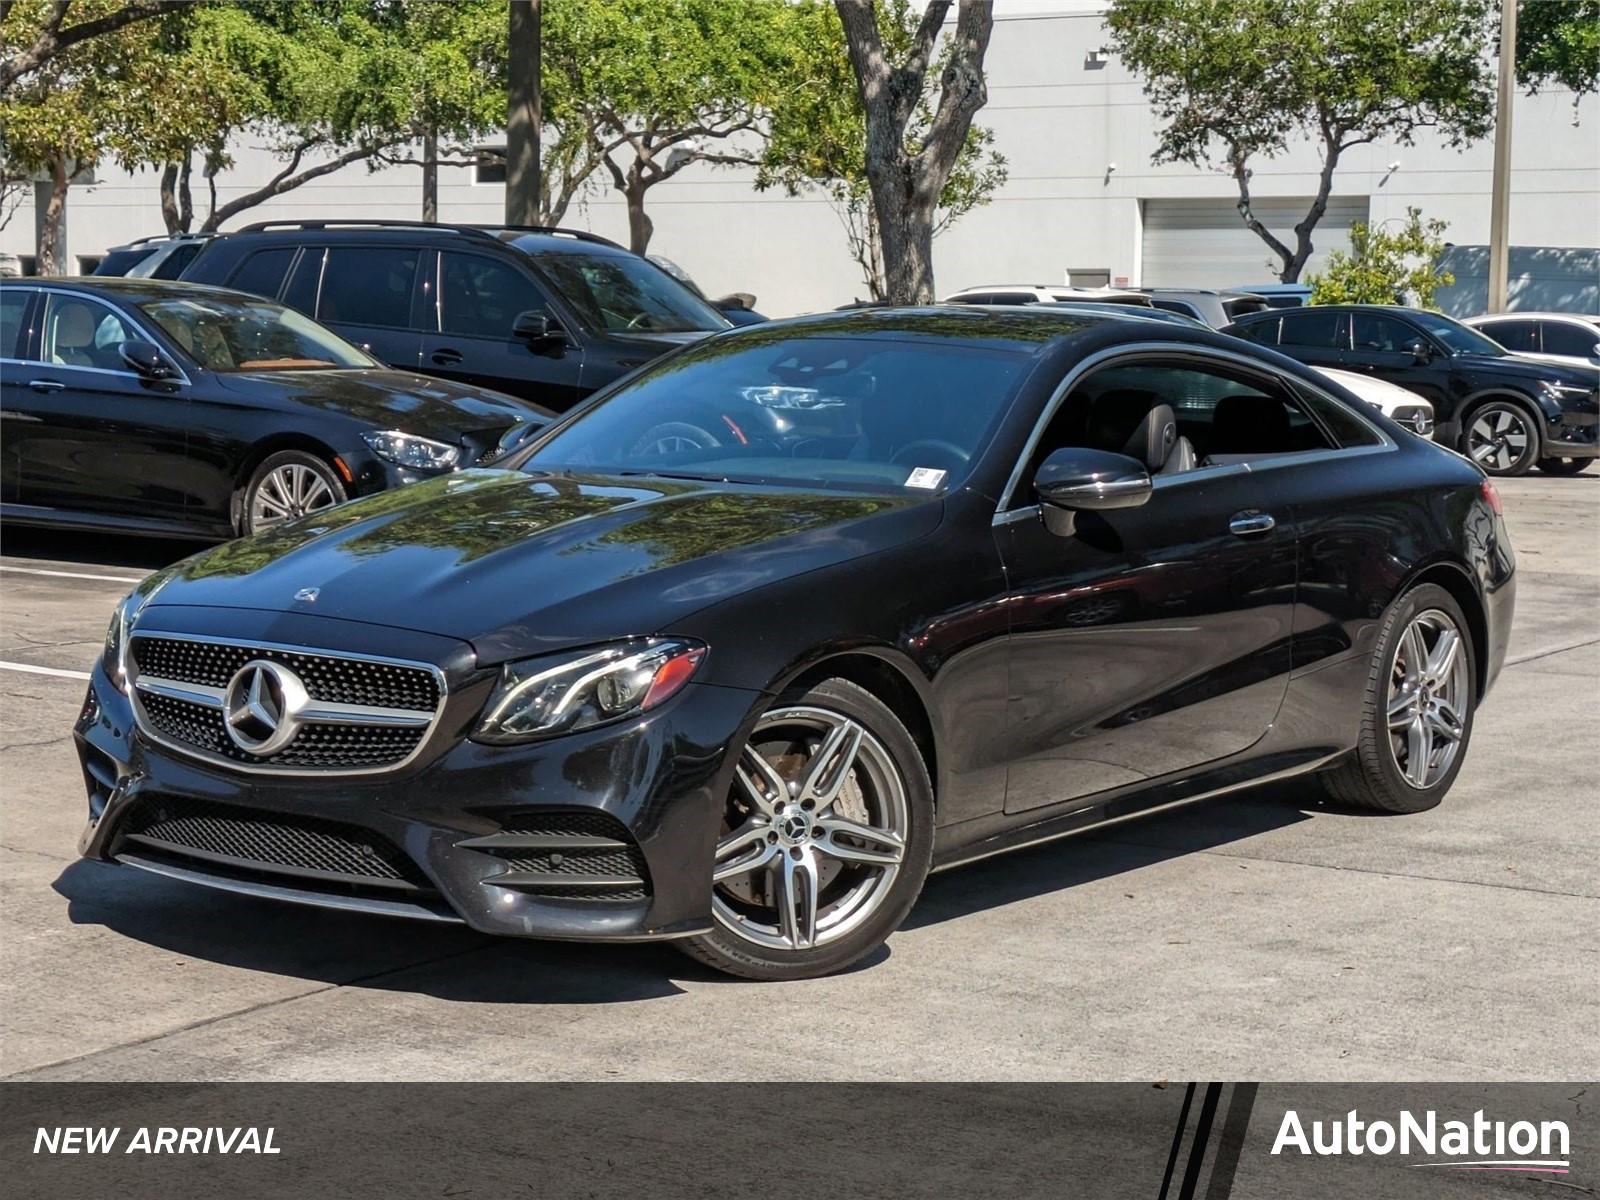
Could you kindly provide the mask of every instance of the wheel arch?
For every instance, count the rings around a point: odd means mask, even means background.
[[[1532,417],[1542,450],[1545,430],[1549,418],[1535,399],[1522,392],[1496,387],[1475,393],[1464,399],[1458,409],[1458,424],[1457,443],[1462,452],[1467,452],[1467,438],[1469,425],[1477,410],[1491,402],[1505,402],[1513,404]]]
[[[1485,605],[1471,574],[1462,564],[1444,558],[1418,568],[1396,592],[1395,602],[1421,584],[1434,584],[1442,588],[1456,600],[1466,618],[1477,667],[1474,702],[1481,702],[1486,692],[1489,654],[1488,627]]]

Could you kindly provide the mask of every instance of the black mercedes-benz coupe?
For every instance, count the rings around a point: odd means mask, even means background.
[[[1479,467],[1402,429],[1287,357],[1193,325],[1093,309],[867,309],[750,327],[682,348],[548,427],[496,469],[469,470],[354,502],[203,553],[149,578],[117,609],[75,731],[90,799],[82,853],[214,887],[316,904],[460,922],[490,933],[587,940],[669,939],[722,970],[770,980],[833,972],[873,951],[906,917],[929,872],[1115,819],[1315,771],[1340,802],[1407,813],[1437,805],[1463,767],[1476,709],[1503,662],[1514,601],[1514,562],[1495,492]]]
[[[388,368],[299,312],[240,292],[160,280],[97,278],[0,280],[0,408],[5,436],[0,444],[0,514],[9,522],[215,539],[246,533],[343,501],[446,472],[495,454],[553,414],[495,392]]]

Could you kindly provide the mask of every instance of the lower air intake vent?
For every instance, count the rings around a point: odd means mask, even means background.
[[[652,894],[644,856],[620,821],[602,812],[537,812],[502,819],[501,833],[462,841],[459,846],[495,855],[505,863],[505,872],[484,877],[485,882],[543,897],[595,901],[640,901]]]

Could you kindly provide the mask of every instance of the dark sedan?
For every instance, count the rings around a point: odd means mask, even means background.
[[[4,418],[0,510],[7,521],[219,539],[254,531],[337,503],[457,469],[492,455],[547,420],[550,413],[491,391],[389,369],[305,316],[267,300],[214,288],[146,279],[9,280],[0,285],[0,385]]]
[[[1478,467],[1407,432],[1293,361],[1191,324],[1084,310],[966,308],[837,313],[734,331],[676,351],[541,432],[496,470],[472,470],[359,502],[206,552],[145,581],[117,610],[75,731],[90,796],[82,853],[197,883],[298,902],[461,922],[490,933],[585,940],[668,939],[727,972],[776,980],[836,971],[870,953],[904,920],[931,870],[1270,779],[1316,772],[1343,803],[1410,813],[1440,802],[1464,764],[1476,708],[1502,665],[1514,602],[1514,563],[1495,492]]]

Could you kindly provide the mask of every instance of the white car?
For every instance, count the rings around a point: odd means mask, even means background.
[[[1337,369],[1312,366],[1312,369],[1337,383],[1393,420],[1424,437],[1431,435],[1434,425],[1434,408],[1428,400],[1402,387],[1378,378]]]
[[[1514,354],[1562,365],[1596,368],[1600,366],[1600,315],[1540,312],[1519,312],[1488,315],[1468,319],[1464,323],[1477,329]]]
[[[1146,308],[1154,307],[1149,297],[1137,292],[1108,288],[1077,287],[1057,285],[989,285],[966,288],[946,296],[940,303],[1014,305],[1084,302],[1121,304]]]

